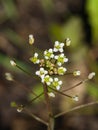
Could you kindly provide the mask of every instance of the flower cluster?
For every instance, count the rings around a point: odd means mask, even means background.
[[[35,72],[35,74],[41,78],[41,82],[44,84],[57,90],[57,91],[60,90],[61,86],[64,83],[58,78],[54,76],[60,75],[64,75],[66,72],[67,70],[68,69],[61,65],[64,65],[64,63],[68,62],[68,58],[65,56],[64,52],[64,48],[65,46],[69,46],[70,44],[70,39],[68,38],[65,43],[62,43],[58,41],[55,41],[54,46],[54,48],[50,48],[49,50],[45,50],[43,56],[44,58],[43,59],[39,59],[38,57],[38,53],[35,53],[33,57],[29,58],[31,59],[29,60],[35,64],[39,64],[40,69]],[[74,71],[73,75],[76,76],[80,75],[80,71]],[[49,95],[53,97],[55,97],[54,93],[50,91],[49,90]]]

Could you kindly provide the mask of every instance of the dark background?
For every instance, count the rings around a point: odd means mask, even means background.
[[[69,62],[67,66],[71,71],[75,69],[79,69],[82,73],[80,78],[75,78],[71,76],[65,77],[62,78],[63,82],[63,87],[69,87],[69,85],[73,85],[81,80],[86,78],[89,72],[96,71],[96,76],[93,80],[86,83],[67,93],[72,95],[79,94],[79,102],[72,102],[68,98],[57,95],[55,99],[52,99],[53,109],[55,113],[66,110],[66,111],[70,109],[75,106],[85,103],[98,100],[98,6],[97,8],[98,2],[97,0],[41,0],[0,0],[0,130],[38,130],[42,130],[46,129],[45,126],[35,120],[26,113],[18,113],[15,108],[11,108],[10,104],[13,100],[19,104],[27,104],[29,100],[33,98],[32,94],[25,90],[29,89],[29,90],[33,89],[36,93],[40,93],[42,91],[42,87],[39,81],[28,76],[18,69],[14,68],[10,65],[10,59],[15,59],[20,66],[33,74],[35,73],[37,67],[32,64],[29,60],[33,53],[37,51],[41,56],[43,50],[47,49],[53,46],[55,40],[64,41],[65,38],[69,37],[72,41],[70,47],[66,49],[66,54],[69,58]],[[56,121],[56,126],[55,130],[92,130],[98,130],[98,105],[94,105],[83,109],[75,111],[60,117]],[[34,113],[45,119],[47,118],[47,111],[44,102],[43,98],[28,106],[29,109]],[[5,75],[6,71],[12,73],[16,82],[10,82],[5,79]],[[28,42],[28,38],[29,34],[33,34],[35,39],[34,45],[30,46]]]

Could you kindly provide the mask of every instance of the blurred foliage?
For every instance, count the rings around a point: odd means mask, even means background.
[[[98,0],[88,0],[87,2],[86,9],[87,7],[87,11],[89,15],[89,20],[92,27],[92,31],[93,39],[94,43],[98,43]]]
[[[67,22],[62,25],[55,23],[50,24],[49,29],[50,34],[52,39],[53,39],[54,42],[55,40],[55,39],[59,41],[62,41],[63,42],[67,37],[71,39],[72,43],[71,44],[72,49],[78,49],[78,47],[79,47],[83,44],[81,44],[82,42],[81,41],[83,37],[82,26],[81,19],[77,17],[74,17],[70,18]]]
[[[88,94],[96,100],[97,98],[98,100],[98,88],[97,84],[90,82],[87,84],[87,90]]]
[[[5,15],[5,19],[12,19],[10,20],[15,21],[16,18],[18,18],[18,11],[15,4],[14,0],[1,0],[2,2],[3,8],[4,6]]]
[[[54,7],[53,2],[53,0],[41,0],[41,3],[46,14],[48,13],[52,13]]]
[[[33,90],[35,94],[40,95],[43,91],[43,85],[41,83],[37,83],[33,88],[32,86],[33,89],[31,90]],[[44,99],[44,95],[40,96],[36,101],[35,99],[34,103],[38,103],[42,101]],[[28,96],[28,99],[31,100],[35,97],[34,96],[31,92]]]

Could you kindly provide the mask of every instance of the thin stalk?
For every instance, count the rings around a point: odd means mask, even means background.
[[[52,110],[50,100],[48,94],[48,89],[46,84],[45,83],[43,87],[44,89],[44,94],[47,106],[49,119],[48,128],[48,130],[54,130],[54,119]]]
[[[48,125],[48,123],[42,119],[31,112],[27,109],[26,108],[24,109],[25,111],[26,112],[36,120],[46,125],[47,127]]]
[[[62,91],[63,92],[69,91],[70,90],[74,88],[79,86],[89,80],[87,79],[82,81],[81,81],[78,83],[69,88]]]
[[[67,97],[72,98],[73,98],[73,97],[64,93],[53,88],[49,87],[51,89],[59,94],[60,94]]]
[[[32,74],[34,73],[31,73],[23,69],[23,68],[16,64],[16,67],[19,69],[32,78],[36,79],[37,81],[38,79],[38,77],[34,75]]]
[[[30,73],[27,71],[23,69],[23,68],[16,64],[16,67],[31,77],[32,75],[33,77],[32,73]]]
[[[98,101],[94,101],[96,102],[92,102],[80,105],[71,109],[67,111],[62,112],[54,116],[54,118],[57,118],[63,115],[76,110],[90,106],[96,104],[98,104]]]
[[[29,100],[29,104],[30,104],[37,99],[43,95],[43,92],[41,93],[30,101]]]

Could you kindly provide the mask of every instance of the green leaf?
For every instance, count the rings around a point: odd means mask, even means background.
[[[10,106],[13,107],[17,107],[16,101],[15,103],[14,101],[10,103]]]

